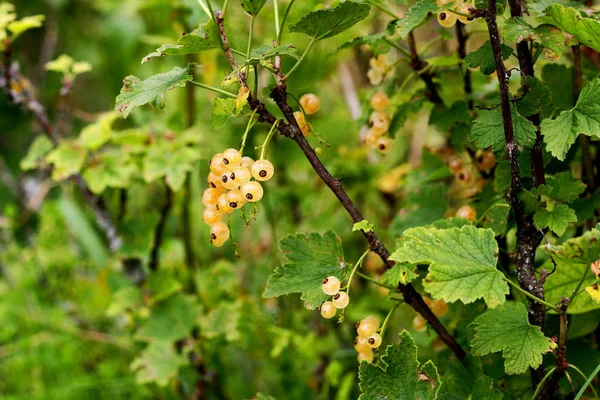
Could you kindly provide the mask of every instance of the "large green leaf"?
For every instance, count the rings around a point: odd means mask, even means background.
[[[577,217],[574,210],[563,204],[556,204],[553,209],[547,208],[541,208],[536,211],[534,217],[534,222],[537,227],[543,229],[548,228],[559,236],[562,236],[570,223],[577,222]]]
[[[504,150],[505,144],[504,124],[501,107],[497,107],[491,110],[485,110],[481,111],[478,117],[473,121],[471,133],[471,142],[479,148],[483,149],[491,147],[494,152],[500,152]],[[511,113],[515,140],[518,146],[522,148],[530,148],[534,144],[536,137],[536,128],[533,124],[517,111],[516,107],[511,106]]]
[[[484,74],[489,75],[496,71],[496,66],[492,47],[489,40],[480,47],[466,56],[464,60],[464,68],[480,68],[480,71]],[[512,53],[512,49],[508,46],[501,44],[502,55],[504,60],[508,59]]]
[[[171,148],[163,148],[160,146],[154,146],[147,153],[143,161],[143,174],[144,180],[149,183],[159,178],[165,177],[165,181],[172,190],[177,192],[182,188],[185,181],[186,174],[192,169],[194,163],[199,157],[198,151],[188,147]]]
[[[131,365],[131,369],[136,372],[136,381],[139,385],[150,383],[155,383],[160,386],[166,386],[171,378],[175,377],[180,367],[186,365],[187,363],[183,355],[177,354],[172,343],[158,342],[150,344],[147,348],[142,351],[139,357],[134,360]]]
[[[475,330],[474,338],[471,342],[473,354],[481,356],[491,353],[502,351],[505,362],[505,370],[507,374],[520,374],[526,372],[529,367],[535,368],[542,363],[542,355],[551,350],[554,345],[550,338],[545,337],[540,328],[529,324],[525,305],[517,302],[508,302],[495,309],[489,309],[483,314],[477,317],[473,323]]]
[[[574,36],[581,42],[587,46],[597,51],[600,51],[600,21],[593,18],[585,18],[581,12],[571,7],[566,7],[561,4],[553,4],[545,9],[545,16],[538,18],[541,22],[553,25]]]
[[[144,105],[149,103],[153,108],[161,109],[165,107],[165,98],[166,92],[178,87],[184,87],[188,81],[194,79],[188,72],[195,66],[191,64],[184,68],[176,67],[168,72],[155,75],[143,81],[135,76],[129,76],[124,79],[124,84],[119,95],[116,99],[116,110],[120,111],[125,118],[129,115],[134,108]]]
[[[507,20],[504,26],[504,36],[506,41],[518,43],[525,41],[539,41],[544,47],[544,58],[555,61],[559,59],[563,53],[569,50],[570,46],[578,44],[578,41],[571,35],[551,25],[544,24],[534,28],[521,17],[514,17]]]
[[[417,358],[417,347],[408,331],[402,331],[398,344],[387,346],[385,353],[381,357],[381,367],[370,363],[362,362],[359,368],[359,384],[361,392],[359,400],[378,400],[382,399],[391,400],[433,400],[437,398],[437,394],[441,385],[440,378],[436,367],[431,360],[421,365]]]
[[[370,11],[370,5],[351,1],[346,1],[332,8],[315,11],[310,13],[302,18],[296,23],[289,26],[289,31],[303,33],[316,40],[320,40],[334,36],[350,28],[368,16]]]
[[[80,133],[77,142],[78,145],[91,150],[96,150],[111,139],[113,134],[112,125],[119,116],[119,112],[113,111],[102,114],[95,122],[84,127]]]
[[[410,8],[404,17],[398,21],[396,25],[402,38],[405,39],[409,33],[418,27],[424,24],[430,16],[437,12],[451,8],[455,4],[447,4],[440,7],[435,0],[418,0],[415,5]]]
[[[544,141],[546,148],[552,155],[560,160],[564,160],[568,150],[576,140],[578,134],[582,134],[593,137],[600,138],[600,78],[596,78],[584,87],[574,108],[562,112],[557,119],[544,119],[541,124],[541,131],[544,137]]]
[[[87,151],[75,144],[70,142],[64,141],[58,147],[51,151],[46,156],[46,162],[47,162],[53,165],[52,178],[57,181],[66,179],[80,171],[84,163],[87,156]]]
[[[302,293],[301,297],[307,308],[312,309],[320,306],[322,302],[330,298],[321,290],[322,280],[329,276],[337,276],[340,280],[344,279],[348,271],[344,258],[340,240],[332,231],[328,231],[322,236],[316,233],[311,233],[307,236],[301,233],[285,236],[280,241],[280,249],[284,252],[287,263],[276,268],[269,278],[263,296],[266,298],[279,296],[292,293]]]
[[[409,263],[405,263],[401,262],[396,264],[392,268],[385,271],[382,275],[380,279],[381,283],[392,287],[396,287],[400,283],[406,285],[419,276],[415,271],[416,270],[415,266]],[[391,256],[390,260],[394,260]]]
[[[54,146],[50,139],[46,136],[37,136],[34,140],[30,146],[26,156],[22,158],[19,165],[21,169],[25,171],[35,169],[39,167],[44,157]]]
[[[440,229],[432,228],[413,228],[405,231],[403,244],[390,256],[395,260],[400,262],[421,263],[430,264],[429,273],[423,283],[425,290],[437,299],[442,299],[448,302],[454,302],[460,300],[466,303],[471,303],[482,297],[490,307],[495,307],[503,303],[509,290],[502,273],[496,269],[498,246],[494,238],[496,234],[490,229],[481,229],[468,225],[461,228]]]
[[[124,155],[118,152],[112,152],[108,153],[104,153],[95,158],[95,162],[84,169],[83,176],[89,188],[93,193],[100,194],[108,187],[117,188],[127,188],[130,184],[132,176],[138,171],[137,167],[130,159],[128,155]]]
[[[180,37],[175,44],[165,44],[143,58],[142,63],[147,63],[151,58],[170,55],[182,55],[199,53],[211,49],[218,48],[220,45],[219,35],[212,19],[206,23],[200,24],[198,28]]]

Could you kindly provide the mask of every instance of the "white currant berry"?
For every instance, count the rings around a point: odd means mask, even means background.
[[[375,86],[380,84],[383,80],[383,76],[380,70],[374,69],[369,69],[367,73],[367,76],[371,85]]]
[[[427,322],[426,321],[421,315],[417,315],[412,321],[412,325],[415,330],[419,332],[424,332],[426,329]]]
[[[251,177],[251,175],[250,171],[246,168],[241,166],[238,166],[238,167],[231,171],[229,176],[230,180],[232,180],[236,182],[238,186],[240,186],[249,181]]]
[[[224,158],[222,153],[218,153],[213,156],[213,157],[210,162],[210,169],[212,173],[219,176],[226,171],[226,165],[224,162]]]
[[[242,194],[247,202],[256,202],[262,199],[264,192],[262,187],[259,182],[253,181],[249,181],[242,185],[241,190]]]
[[[382,154],[386,154],[390,152],[392,148],[392,141],[389,137],[385,136],[378,139],[376,143],[376,149]]]
[[[217,175],[212,172],[211,171],[208,175],[207,180],[208,183],[211,188],[218,188],[223,189],[223,185],[221,179],[221,175]]]
[[[381,336],[377,333],[374,333],[368,337],[367,340],[368,343],[371,348],[378,348],[381,344],[382,340]]]
[[[475,209],[471,206],[467,205],[463,206],[461,206],[456,212],[455,216],[458,218],[463,218],[467,219],[471,221],[475,221],[476,217],[477,214]]]
[[[377,331],[376,330],[375,325],[372,324],[363,320],[363,321],[358,322],[356,328],[359,336],[367,338]]]
[[[439,24],[444,27],[451,27],[455,25],[457,21],[457,15],[451,12],[447,11],[443,11],[438,13],[437,18]]]
[[[230,206],[225,193],[221,194],[217,200],[217,202],[216,207],[219,212],[226,214],[230,213],[234,210]]]
[[[335,307],[339,309],[344,309],[349,303],[349,297],[346,292],[345,292],[339,291],[341,292],[338,292],[333,295],[333,299],[332,301]]]
[[[375,148],[379,139],[385,132],[380,132],[377,130],[372,128],[367,131],[367,132],[364,137],[364,143],[368,146],[372,148]]]
[[[227,241],[228,240],[211,240],[211,244],[215,247],[219,248],[223,246]]]
[[[240,186],[235,179],[235,173],[232,180],[232,177],[231,179],[232,171],[227,171],[221,175],[221,181],[224,188],[229,189],[236,189]]]
[[[320,108],[320,101],[319,97],[314,94],[310,93],[302,96],[299,101],[306,114],[310,115],[316,113]]]
[[[486,172],[491,170],[496,164],[496,160],[493,152],[489,151],[478,151],[475,158],[476,162],[476,166],[480,171],[484,171]]]
[[[379,91],[372,96],[370,100],[370,104],[373,109],[379,111],[385,110],[388,107],[389,103],[389,98],[385,92],[381,91]]]
[[[468,16],[469,17],[466,17],[462,15],[457,15],[457,19],[462,23],[465,24],[469,24],[473,22],[475,18],[471,13],[469,9],[474,8],[472,4],[468,2],[461,2],[461,3],[457,5],[454,9],[462,14],[464,14]]]
[[[223,213],[219,211],[216,207],[206,207],[203,211],[203,220],[207,225],[211,226],[215,224],[217,222],[221,221],[223,214]]]
[[[366,317],[361,321],[370,324],[374,326],[376,330],[379,329],[380,325],[379,319],[377,317],[370,315]]]
[[[243,167],[244,167],[249,170],[254,162],[254,161],[251,157],[245,156],[243,157],[242,157],[240,165]]]
[[[433,301],[430,307],[432,311],[436,316],[441,317],[442,317],[448,314],[449,308],[448,304],[442,299],[438,299]]]
[[[245,203],[245,199],[242,193],[239,189],[233,189],[226,194],[226,198],[230,207],[233,209],[238,209],[242,207]]]
[[[326,301],[321,305],[320,310],[321,314],[324,318],[329,319],[334,317],[337,311],[337,310],[331,301]]]
[[[372,68],[376,70],[382,70],[386,69],[389,64],[388,59],[386,54],[379,54],[377,57],[371,58],[369,62],[371,67]]]
[[[358,362],[360,363],[363,361],[367,361],[365,362],[370,363],[373,361],[374,357],[373,351],[371,350],[369,351],[359,352],[357,356]]]
[[[241,162],[242,157],[238,150],[231,148],[229,148],[223,152],[223,162],[228,170],[232,170],[239,166]]]
[[[371,350],[371,348],[368,343],[367,338],[357,336],[354,341],[354,347],[357,352],[363,352]]]
[[[219,195],[223,193],[223,191],[215,188],[208,188],[206,189],[205,189],[202,195],[202,202],[205,207],[214,206],[215,206]]]
[[[299,126],[301,127],[304,125],[306,125],[306,121],[304,113],[300,111],[295,111],[293,114],[294,117]]]
[[[330,276],[322,280],[322,289],[324,293],[331,296],[335,294],[340,291],[341,284],[340,280],[335,276]]]
[[[212,225],[210,230],[210,234],[211,240],[216,241],[225,241],[229,239],[230,233],[228,226],[224,223],[220,221]]]
[[[372,128],[378,131],[383,131],[384,132],[388,130],[390,125],[391,119],[388,112],[382,111],[373,111],[369,118],[369,122]]]
[[[265,159],[261,159],[254,162],[251,169],[252,176],[259,181],[267,181],[271,179],[274,173],[274,168],[271,162]]]

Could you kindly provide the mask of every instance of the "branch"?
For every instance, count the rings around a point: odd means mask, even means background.
[[[435,104],[443,104],[443,101],[439,94],[438,90],[433,81],[433,74],[429,69],[425,70],[428,65],[428,63],[421,59],[417,51],[414,33],[411,31],[408,35],[408,42],[410,54],[410,64],[414,71],[416,72],[426,85],[428,91],[426,95],[431,102]]]
[[[148,266],[149,266],[150,271],[157,271],[159,264],[159,252],[162,242],[163,234],[167,219],[173,204],[173,191],[169,187],[165,185],[165,200],[160,212],[160,218],[154,232],[154,236],[153,243],[150,254],[149,262]]]
[[[465,25],[458,21],[455,26],[456,26],[456,33],[458,45],[457,51],[460,59],[459,64],[459,68],[461,72],[462,70],[463,63],[467,54],[466,49],[466,43],[469,36],[465,29]],[[468,100],[468,104],[469,110],[473,110],[472,88],[471,73],[470,69],[466,69],[463,74],[463,84],[465,93]]]

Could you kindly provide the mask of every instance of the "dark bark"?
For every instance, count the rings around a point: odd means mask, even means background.
[[[458,45],[457,50],[460,59],[459,64],[459,69],[463,75],[463,83],[464,91],[468,101],[468,106],[469,110],[473,110],[472,87],[471,72],[468,68],[463,72],[463,62],[467,54],[466,48],[466,44],[468,39],[468,33],[466,32],[465,25],[458,21],[455,26],[456,26],[456,33]]]
[[[410,64],[413,69],[419,76],[426,86],[427,90],[426,96],[433,104],[443,104],[443,101],[435,84],[433,81],[433,75],[430,70],[424,70],[429,64],[420,57],[416,48],[416,43],[414,33],[410,32],[407,38],[409,49],[411,56]]]
[[[165,199],[162,208],[161,208],[159,221],[155,229],[153,243],[150,254],[149,262],[148,266],[151,271],[155,271],[158,270],[159,264],[159,253],[161,245],[165,226],[171,209],[173,204],[173,191],[169,187],[165,185]]]

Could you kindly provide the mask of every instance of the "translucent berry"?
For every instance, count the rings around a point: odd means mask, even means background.
[[[214,206],[216,206],[217,198],[218,200],[219,195],[223,193],[223,191],[216,188],[208,188],[206,189],[205,189],[202,195],[202,202],[205,207]]]
[[[379,139],[386,132],[381,132],[375,129],[371,128],[367,132],[364,138],[364,143],[368,146],[374,148],[375,148]]]
[[[224,223],[219,221],[212,225],[210,231],[210,236],[212,241],[225,241],[229,239],[230,233],[228,226]]]
[[[237,189],[233,189],[226,194],[226,198],[229,205],[232,209],[238,209],[242,207],[245,203],[245,199],[241,191]]]
[[[254,181],[250,181],[242,185],[241,190],[242,194],[247,202],[256,202],[262,199],[264,192],[262,187],[259,182]]]
[[[361,321],[370,324],[374,326],[376,330],[379,329],[380,325],[379,319],[377,317],[370,315],[366,317]]]
[[[472,4],[468,2],[461,2],[463,3],[457,5],[455,8],[456,11],[466,15],[469,17],[466,17],[461,15],[457,15],[457,19],[462,23],[465,24],[469,24],[474,21],[475,17],[471,15],[470,9],[474,7],[473,6]]]
[[[448,305],[444,300],[440,299],[439,299],[432,302],[431,308],[434,314],[439,317],[443,317],[443,316],[447,315],[449,309]]]
[[[371,348],[368,343],[367,338],[357,336],[354,341],[354,349],[358,352],[365,352],[371,350]]]
[[[456,174],[457,173],[463,168],[463,162],[462,158],[457,156],[452,156],[448,161],[448,167],[451,172]]]
[[[468,168],[462,168],[462,169],[458,171],[455,175],[455,177],[456,181],[463,185],[467,185],[465,186],[471,185],[474,181],[474,175],[472,171]]]
[[[219,248],[223,246],[227,241],[228,240],[211,240],[211,244],[215,247]]]
[[[331,301],[326,301],[321,305],[320,310],[321,314],[324,318],[329,319],[334,317],[337,311],[337,310]]]
[[[229,176],[230,180],[234,180],[237,184],[239,186],[240,186],[249,181],[251,177],[251,173],[250,172],[247,168],[240,166],[238,166],[238,167],[231,171]]]
[[[218,153],[213,156],[213,157],[210,162],[210,169],[212,173],[219,176],[224,172],[226,171],[226,165],[224,162],[224,158],[222,153]]]
[[[472,206],[466,205],[465,206],[461,206],[456,212],[455,216],[458,218],[463,218],[467,219],[471,221],[475,221],[476,217],[476,211]]]
[[[322,289],[325,294],[330,295],[335,295],[340,290],[341,284],[340,280],[335,276],[330,276],[322,280]]]
[[[203,211],[203,220],[207,225],[211,226],[215,224],[217,222],[221,221],[223,214],[223,213],[219,211],[216,207],[206,207]]]
[[[384,111],[373,111],[370,116],[369,121],[371,127],[381,132],[382,131],[384,132],[388,130],[390,125],[391,119],[388,113]]]
[[[357,358],[359,363],[361,363],[363,361],[370,363],[373,361],[374,357],[373,351],[371,349],[370,351],[366,351],[358,353]]]
[[[376,332],[376,326],[372,324],[363,320],[357,323],[357,332],[359,336],[367,338]]]
[[[379,91],[372,96],[370,100],[370,104],[373,109],[379,111],[385,110],[388,107],[389,103],[389,98],[385,92],[381,91]]]
[[[381,344],[382,340],[381,336],[377,333],[374,333],[367,338],[367,341],[370,347],[373,348],[378,348]]]
[[[333,295],[333,299],[332,301],[335,307],[339,309],[344,309],[349,303],[349,297],[346,292],[344,292],[340,291]]]
[[[225,193],[221,194],[217,200],[217,204],[216,207],[219,212],[226,214],[230,213],[234,210],[230,206]]]
[[[227,171],[221,175],[221,181],[224,188],[229,189],[236,189],[240,186],[237,182],[235,178],[235,172],[234,174],[233,171]],[[232,173],[233,173],[233,177],[234,178],[231,178]]]
[[[391,152],[392,145],[392,141],[389,137],[385,136],[378,139],[376,143],[376,148],[381,154],[385,154],[389,153],[390,150]]]
[[[443,11],[439,13],[438,12],[437,19],[439,24],[444,27],[451,27],[455,25],[457,21],[457,15],[451,12],[447,11]]]
[[[301,131],[305,137],[307,137],[311,135],[311,124],[309,123],[306,124],[301,126],[300,125]]]
[[[383,76],[380,70],[374,69],[369,69],[367,73],[367,76],[371,85],[375,86],[380,84],[383,80]]]
[[[371,58],[369,62],[371,67],[372,68],[378,70],[383,70],[387,68],[389,64],[388,59],[386,54],[379,54],[377,57]]]
[[[271,162],[267,160],[263,159],[262,160],[258,160],[253,163],[251,170],[252,176],[259,181],[267,181],[271,179],[274,173],[274,168]]]
[[[300,112],[302,111],[297,111],[293,113],[293,115],[294,117],[299,126],[301,127],[304,125],[306,125],[306,121],[304,113]]]
[[[320,101],[319,97],[314,94],[310,93],[302,96],[299,101],[306,114],[310,115],[315,113],[319,110],[320,106]]]
[[[231,148],[229,148],[223,152],[223,162],[228,170],[232,170],[239,166],[241,162],[242,157],[238,150]]]
[[[496,160],[493,152],[489,151],[478,151],[475,157],[476,167],[481,171],[490,171],[496,164]]]
[[[245,156],[243,157],[242,157],[240,165],[243,167],[247,168],[249,171],[254,161],[251,157]]]
[[[212,172],[211,171],[208,175],[207,180],[208,183],[211,188],[223,188],[223,185],[221,179],[221,175],[217,175]]]
[[[418,315],[412,320],[412,325],[415,330],[419,332],[424,332],[426,329],[426,325],[427,325],[426,321],[422,316]]]

